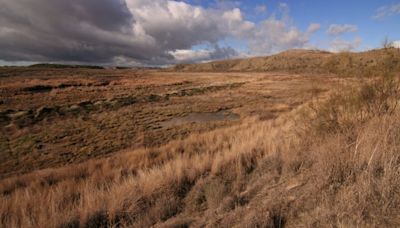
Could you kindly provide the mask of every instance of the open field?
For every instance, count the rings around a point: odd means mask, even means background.
[[[361,72],[371,72],[366,76],[349,76],[347,72],[356,71],[358,65],[339,61],[339,66],[347,69],[345,74],[326,72],[316,66],[309,72],[294,73],[290,69],[267,72],[207,72],[144,70],[55,69],[6,68],[0,69],[2,149],[0,168],[0,227],[344,227],[400,227],[400,110],[398,104],[400,97],[399,76],[400,56],[396,50],[383,50],[374,58],[379,64],[367,67]]]
[[[0,159],[0,173],[2,177],[15,173],[27,172],[37,169],[60,166],[71,163],[78,163],[92,158],[106,156],[122,150],[145,147],[159,146],[171,140],[185,137],[191,133],[208,131],[217,128],[239,124],[241,119],[254,116],[264,120],[273,118],[296,107],[316,94],[323,93],[339,82],[333,77],[322,75],[318,77],[305,75],[293,75],[274,73],[237,73],[233,74],[215,73],[178,73],[150,71],[110,70],[82,70],[16,69],[10,74],[8,69],[0,71],[0,86],[1,98],[0,111],[2,131],[0,137],[0,147],[2,151]],[[178,121],[192,116],[196,116],[189,121]]]

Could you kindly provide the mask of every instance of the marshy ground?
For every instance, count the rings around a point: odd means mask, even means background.
[[[38,169],[60,166],[71,163],[77,163],[96,157],[103,157],[124,150],[145,147],[152,147],[164,144],[171,140],[185,137],[194,132],[203,132],[240,123],[242,118],[255,117],[265,120],[277,117],[280,113],[287,112],[315,96],[325,92],[339,82],[337,78],[325,75],[292,75],[276,73],[189,73],[131,70],[65,69],[11,69],[5,68],[0,70],[0,123],[1,127],[0,138],[0,176],[4,177],[12,174],[28,172]]]

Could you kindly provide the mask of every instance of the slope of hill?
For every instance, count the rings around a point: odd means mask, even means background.
[[[314,50],[292,50],[283,52],[279,54],[265,57],[257,57],[245,59],[239,59],[218,61],[198,64],[185,64],[177,65],[169,69],[174,71],[215,72],[213,71],[228,72],[259,72],[276,71],[298,73],[314,73],[355,74],[373,72],[380,68],[382,64],[388,56],[393,59],[396,69],[400,69],[400,50],[395,48],[390,48],[357,53],[344,52],[342,53],[332,53],[324,51]]]

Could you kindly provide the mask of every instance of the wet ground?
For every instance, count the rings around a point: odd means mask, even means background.
[[[56,167],[72,163],[78,163],[94,158],[106,157],[118,152],[143,147],[156,147],[176,139],[182,139],[193,133],[204,132],[241,123],[243,119],[256,117],[265,120],[272,119],[300,105],[317,93],[322,93],[335,83],[335,78],[327,76],[292,75],[279,73],[194,73],[124,70],[40,69],[18,68],[0,69],[0,177],[45,168]]]
[[[190,113],[182,117],[176,117],[170,120],[164,121],[159,124],[163,127],[169,127],[181,125],[185,124],[198,123],[200,124],[203,123],[218,121],[230,121],[239,120],[240,116],[239,115],[226,110],[222,110],[217,112],[194,113]]]

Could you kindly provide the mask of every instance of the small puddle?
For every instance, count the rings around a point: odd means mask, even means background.
[[[185,116],[181,117],[177,117],[160,123],[161,127],[169,127],[186,124],[189,123],[201,123],[217,121],[231,121],[240,119],[240,115],[224,110],[221,111],[208,113],[191,113]]]

